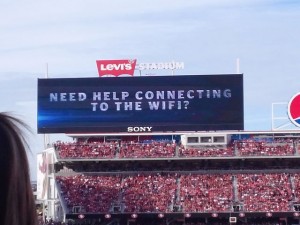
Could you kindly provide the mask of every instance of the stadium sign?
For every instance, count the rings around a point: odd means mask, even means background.
[[[228,74],[226,75],[193,75],[159,76],[118,77],[105,77],[101,79],[95,78],[66,78],[38,79],[38,133],[78,133],[97,132],[101,133],[114,132],[124,132],[128,133],[141,132],[170,132],[220,130],[244,130],[243,101],[243,74]]]
[[[138,70],[159,70],[163,69],[170,70],[184,69],[184,62],[179,62],[171,61],[173,62],[169,62],[151,63],[140,63],[136,66]]]
[[[96,62],[98,70],[98,73],[101,78],[101,76],[110,75],[117,76],[124,75],[124,74],[133,76],[136,64],[136,59],[130,60],[131,59],[127,59],[123,60],[97,60]]]
[[[127,132],[131,133],[132,132],[151,132],[152,128],[153,127],[128,127],[127,130]]]
[[[173,61],[169,62],[161,62],[141,63],[137,64],[135,59],[129,60],[131,59],[124,59],[122,60],[96,60],[97,67],[98,71],[98,73],[100,77],[110,75],[117,76],[124,75],[128,75],[133,76],[134,74],[134,70],[171,70],[184,69],[184,62],[177,62]]]
[[[290,119],[293,124],[299,127],[300,127],[300,93],[298,93],[294,95],[289,102],[288,107],[288,114]]]

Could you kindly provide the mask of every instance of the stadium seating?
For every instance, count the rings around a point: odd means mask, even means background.
[[[292,182],[293,191],[292,195],[294,198],[294,202],[298,204],[300,204],[300,174],[296,174],[298,173],[292,175],[294,176],[291,176]]]
[[[226,147],[210,146],[200,147],[194,148],[196,147],[191,147],[185,148],[184,146],[180,146],[179,151],[179,156],[182,157],[219,157],[234,156],[234,151],[233,146],[230,145]]]
[[[231,203],[233,200],[233,184],[231,175],[209,175],[182,175],[180,182],[180,203],[183,211],[188,212],[219,212],[230,211],[231,207]]]
[[[246,139],[246,140],[235,141],[234,144],[237,150],[239,156],[278,156],[293,155],[295,154],[295,150],[293,144],[293,142],[289,139],[278,139],[269,143],[270,142],[262,141],[263,140],[258,141],[250,139]]]
[[[120,207],[126,212],[171,212],[171,205],[175,199],[176,179],[173,175],[165,175],[155,174],[153,175],[137,175],[124,177],[122,182],[120,176],[100,176],[96,175],[92,176],[79,175],[66,177],[61,176],[57,177],[57,181],[61,188],[63,198],[65,199],[67,206],[71,211],[73,207],[79,207],[89,213],[107,213],[112,211],[114,206]]]
[[[54,144],[60,158],[88,158],[92,159],[127,158],[172,158],[177,156],[176,152],[177,144],[168,140],[163,140],[159,141],[155,140],[131,141],[98,141],[94,140],[85,142],[82,141],[65,143],[66,142],[58,142]],[[182,145],[178,146],[178,157],[222,157],[245,156],[243,157],[252,156],[286,156],[295,155],[300,149],[297,144],[297,151],[295,150],[294,143],[291,139],[276,139],[269,142],[262,140],[245,139],[243,140],[236,140],[226,146],[209,146],[189,147],[185,147]]]
[[[68,213],[80,212],[88,214],[125,213],[148,213],[152,214],[165,213],[205,213],[209,217],[214,213],[241,212],[246,213],[260,213],[271,212],[278,213],[287,212],[292,213],[300,211],[300,174],[292,170],[276,170],[281,169],[297,168],[298,160],[282,161],[281,156],[298,156],[300,152],[300,145],[295,139],[279,138],[270,140],[264,139],[253,139],[233,140],[227,145],[210,145],[198,147],[186,147],[169,140],[154,140],[142,138],[143,139],[101,140],[94,139],[87,141],[82,140],[75,142],[58,142],[54,144],[59,159],[106,159],[101,162],[89,160],[68,164],[70,160],[66,160],[66,165],[78,175],[59,173],[56,177],[56,181],[59,188],[61,197],[68,209]],[[267,225],[287,225],[275,218],[265,221],[260,218],[248,219],[248,223],[239,220],[238,224]],[[214,224],[219,225],[228,224],[228,219],[225,223],[220,217],[218,222],[186,220],[184,224],[195,225]],[[268,157],[268,161],[264,164],[261,157]],[[222,157],[222,159],[210,159],[213,157]],[[235,205],[239,206],[238,211],[235,211]],[[240,161],[231,158],[236,156]],[[299,210],[294,207],[299,205]],[[147,225],[147,220],[142,223]],[[164,160],[168,158],[175,160]],[[110,163],[115,159],[115,163]],[[199,157],[206,159],[197,159]]]
[[[56,178],[58,183],[59,184],[65,201],[67,206],[71,211],[73,207],[80,207],[85,212],[94,213],[105,212],[105,213],[109,212],[111,205],[115,202],[117,202],[121,187],[121,178],[118,176],[91,176],[77,175],[75,176],[64,177],[62,176]]]
[[[170,158],[175,157],[176,151],[176,144],[172,142],[168,141],[150,141],[146,142],[144,141],[140,142],[134,141],[123,141],[119,144],[116,142],[95,142],[72,142],[68,143],[60,142],[55,143],[55,147],[58,152],[60,158],[96,158],[94,159],[101,158]],[[201,157],[224,156],[233,156],[234,154],[232,145],[226,148],[214,147],[190,148],[185,148],[181,145],[179,148],[179,157]]]
[[[59,154],[59,158],[89,158],[93,159],[106,158],[152,158],[171,157],[175,157],[176,144],[170,141],[166,141],[161,141],[125,141],[117,142],[119,141],[107,142],[100,141],[86,142],[77,142],[69,143],[59,142],[55,143],[55,147]]]
[[[123,179],[123,201],[125,205],[125,212],[172,212],[172,204],[175,198],[176,182],[176,177],[173,175],[149,174],[147,175],[138,175],[128,176]]]
[[[118,175],[90,175],[60,176],[56,178],[61,190],[61,193],[70,211],[74,207],[81,207],[86,213],[104,213],[111,212],[114,206],[118,206],[121,211],[130,213],[135,212],[174,212],[175,206],[179,206],[181,212],[228,212],[233,210],[232,207],[233,202],[239,202],[243,207],[243,211],[248,212],[286,212],[293,211],[291,204],[295,199],[299,199],[300,187],[299,174],[274,173],[264,174],[238,174],[234,175],[230,174],[187,174],[150,173],[146,174]],[[291,181],[291,176],[294,181]]]
[[[116,151],[118,144],[117,142],[98,142],[94,141],[94,142],[73,142],[68,143],[62,142],[57,142],[54,144],[55,148],[58,152],[60,158],[91,158],[95,159],[100,158],[114,158],[116,153]]]
[[[169,157],[173,157],[175,156],[176,144],[172,142],[168,141],[152,141],[144,142],[146,141],[140,142],[126,142],[122,141],[120,147],[120,158],[154,158]]]
[[[243,207],[245,211],[252,212],[284,212],[291,211],[290,204],[291,199],[292,201],[292,188],[290,180],[288,174],[282,173],[276,173],[272,174],[238,174],[237,177],[238,182],[237,183],[239,196],[239,201],[243,203]]]

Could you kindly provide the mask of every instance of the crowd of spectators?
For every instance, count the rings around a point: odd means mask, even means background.
[[[292,175],[284,173],[256,174],[190,174],[186,175],[153,173],[155,174],[144,174],[111,176],[89,175],[79,175],[66,177],[62,176],[56,178],[61,188],[62,194],[69,209],[75,206],[83,206],[84,212],[108,212],[112,210],[112,206],[116,204],[120,206],[124,212],[172,212],[175,205],[180,207],[183,212],[224,212],[231,211],[233,202],[240,202],[245,212],[269,212],[292,211],[291,202],[294,201],[294,195],[299,197],[299,174]],[[294,176],[294,182],[295,190],[292,189],[292,183],[289,176]],[[234,181],[236,178],[236,187]],[[234,193],[236,188],[236,195]]]
[[[251,139],[234,140],[227,145],[221,146],[214,145],[191,147],[181,145],[177,145],[177,143],[170,140],[159,140],[125,141],[118,140],[116,141],[97,141],[95,140],[91,141],[65,142],[56,142],[54,145],[58,153],[60,158],[90,158],[95,159],[128,158],[163,158],[184,157],[222,157],[245,156],[286,156],[295,155],[299,150],[299,144],[291,139],[272,139],[272,141]],[[178,153],[177,155],[176,148],[178,148]]]
[[[295,175],[294,173],[292,177],[291,177],[293,181],[293,195],[295,199],[294,198],[295,203],[296,203],[300,204],[300,174],[296,173]]]
[[[90,175],[60,176],[56,178],[61,189],[61,193],[69,210],[79,206],[82,211],[89,213],[104,213],[111,212],[113,206],[117,205],[121,211],[130,213],[135,212],[173,212],[175,206],[179,206],[182,212],[226,212],[231,211],[233,202],[239,202],[244,212],[287,212],[292,210],[292,203],[299,198],[300,190],[300,174],[275,173],[247,174],[188,174],[166,173],[152,173],[144,174],[143,173],[130,175]]]
[[[244,211],[253,212],[282,212],[291,211],[290,203],[292,199],[292,186],[289,178],[289,174],[283,173],[276,173],[272,174],[237,174],[237,184],[239,196],[239,201],[243,203]]]
[[[69,210],[79,207],[81,211],[89,213],[105,213],[110,212],[114,209],[112,207],[117,206],[121,208],[126,212],[170,212],[171,206],[175,198],[176,182],[176,177],[170,174],[164,175],[159,174],[145,175],[140,174],[136,175],[129,175],[122,178],[118,176],[79,175],[66,177],[62,176],[56,178],[61,189],[61,193]]]
[[[246,140],[239,140],[234,142],[235,147],[239,156],[282,156],[293,155],[295,154],[295,150],[293,142],[291,139],[280,139],[270,142],[269,142],[262,140],[244,139]]]
[[[169,174],[163,175],[159,174],[153,174],[143,175],[141,174],[133,176],[128,176],[123,179],[123,201],[125,205],[124,212],[171,212],[172,208],[171,207],[174,201],[175,197],[175,191],[177,187],[176,182],[176,176]]]
[[[121,188],[121,177],[117,176],[93,176],[78,175],[74,176],[67,176],[69,177],[61,176],[56,178],[61,190],[62,195],[68,208],[71,210],[75,207],[79,207],[80,211],[91,213],[109,212],[110,208],[113,203],[118,201],[119,196]]]
[[[233,187],[232,176],[227,174],[225,175],[214,175],[206,174],[196,175],[193,174],[189,175],[182,175],[180,181],[180,204],[183,210],[187,212],[219,212],[230,211],[231,205],[232,200],[233,202]]]
[[[175,155],[176,147],[176,143],[169,141],[163,140],[163,141],[133,142],[134,141],[128,142],[122,141],[120,144],[120,158],[153,158],[170,157],[174,157]]]
[[[60,158],[95,158],[93,159],[102,158],[114,158],[116,153],[117,145],[118,147],[118,142],[97,142],[95,141],[91,142],[57,142],[53,145],[58,152]]]
[[[260,156],[284,156],[297,155],[300,150],[300,144],[291,139],[273,139],[269,141],[261,139],[246,139],[242,140],[234,140],[230,144],[222,146],[213,145],[209,146],[187,147],[169,140],[136,140],[98,141],[56,142],[54,146],[60,158],[109,159],[128,159],[127,171],[122,174],[100,175],[93,172],[88,175],[58,176],[56,178],[63,199],[70,212],[76,208],[83,213],[106,213],[114,211],[114,206],[123,213],[145,212],[158,213],[178,212],[201,213],[226,212],[233,211],[233,204],[240,204],[242,212],[294,212],[293,204],[300,204],[300,174],[288,173],[271,173],[253,172],[247,173],[242,171],[225,174],[200,174],[195,171],[207,168],[212,168],[210,160],[196,161],[192,162],[186,161],[187,166],[182,162],[175,161],[161,164],[156,160],[156,165],[138,160],[131,162],[129,159],[142,158],[168,158],[209,157]],[[92,166],[91,172],[98,171],[97,167],[104,167],[108,164],[97,162],[93,163],[87,162],[87,164],[79,164],[84,167]],[[275,225],[279,222],[262,222],[250,223],[246,224]],[[124,166],[123,160],[110,166],[116,167],[113,171],[118,171],[120,165]],[[188,225],[204,225],[206,222],[189,222]],[[150,172],[152,167],[158,171],[162,171],[169,166],[168,172]],[[133,168],[146,168],[143,173],[143,169],[136,170]],[[255,164],[253,170],[258,169]],[[224,224],[220,222],[215,224]]]
[[[219,157],[234,156],[234,149],[232,145],[227,145],[229,146],[221,147],[216,146],[192,147],[188,147],[180,146],[179,151],[179,156],[182,157]]]
[[[107,141],[77,142],[58,142],[54,144],[55,149],[57,150],[60,158],[90,158],[95,159],[104,158],[102,159],[111,158],[150,158],[171,157],[175,156],[176,147],[176,143],[169,141],[163,140],[161,141]]]

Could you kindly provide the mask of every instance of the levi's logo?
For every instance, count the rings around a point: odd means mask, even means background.
[[[112,75],[117,76],[126,74],[129,75],[133,76],[135,67],[136,65],[136,59],[132,60],[127,60],[97,60],[96,62],[98,70],[99,76],[110,75]]]

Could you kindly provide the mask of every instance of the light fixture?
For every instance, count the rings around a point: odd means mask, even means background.
[[[139,216],[135,213],[134,213],[130,215],[132,216],[131,217],[134,219],[138,217]]]
[[[164,216],[164,214],[160,213],[158,215],[159,218],[163,218]]]
[[[218,214],[216,213],[212,213],[212,217],[218,217]]]
[[[185,213],[185,215],[184,215],[186,218],[190,218],[191,216],[191,214],[189,213]]]
[[[84,219],[86,217],[82,214],[79,214],[78,217],[80,219]]]
[[[107,219],[110,219],[111,218],[111,214],[105,214],[105,216],[103,216]]]

